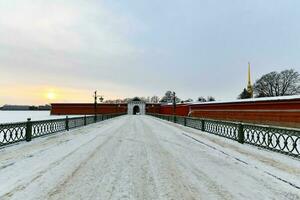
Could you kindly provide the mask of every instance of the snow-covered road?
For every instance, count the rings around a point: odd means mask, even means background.
[[[151,199],[173,199],[177,200],[186,199],[256,199],[300,199],[300,160],[283,155],[247,145],[242,145],[236,142],[196,130],[163,121],[147,116],[123,116],[78,129],[36,139],[29,143],[23,143],[0,149],[0,200],[11,199],[68,199],[72,200],[85,199],[98,200],[115,199],[134,199],[138,200]]]

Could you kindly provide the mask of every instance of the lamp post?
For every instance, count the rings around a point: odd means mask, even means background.
[[[176,94],[177,93],[173,92],[173,110],[174,122],[176,122]]]
[[[104,99],[103,96],[99,95],[97,95],[97,89],[94,93],[94,97],[93,95],[94,99],[94,120],[96,123],[97,119],[97,99],[99,96],[99,101],[102,102],[103,102]]]

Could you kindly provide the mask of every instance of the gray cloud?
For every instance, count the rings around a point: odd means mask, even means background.
[[[55,1],[12,0],[8,1],[0,1],[0,68],[5,76],[0,79],[0,84],[7,85],[16,81],[30,85],[53,85],[59,87],[69,87],[90,90],[97,88],[115,96],[151,95],[155,94],[160,95],[167,89],[176,90],[179,95],[185,98],[212,95],[220,99],[234,99],[246,84],[247,62],[252,61],[254,79],[265,73],[275,70],[281,70],[286,67],[293,67],[299,70],[298,52],[300,45],[300,28],[297,21],[300,17],[298,10],[300,3],[291,0],[285,1],[272,0],[262,1],[257,0],[237,1],[196,0],[182,1],[136,1],[132,0],[124,2],[71,0],[65,1]]]

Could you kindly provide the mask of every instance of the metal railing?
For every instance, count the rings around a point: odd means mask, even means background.
[[[10,123],[0,124],[0,147],[14,143],[22,141],[30,141],[34,138],[63,131],[68,131],[75,128],[98,122],[112,118],[120,116],[125,114],[111,114],[105,115],[89,116],[69,118],[68,117],[61,119],[57,119],[38,121],[33,121],[29,118],[27,122],[15,123]]]
[[[152,114],[148,114],[158,118],[176,123],[210,133],[237,141],[242,144],[244,143],[257,146],[263,148],[300,158],[300,130],[298,129],[283,128],[267,126],[242,123],[213,120],[207,119],[187,117],[168,115]]]

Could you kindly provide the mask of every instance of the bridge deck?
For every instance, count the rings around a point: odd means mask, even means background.
[[[37,139],[29,143],[24,143],[5,148],[0,150],[0,199],[93,199],[189,199],[300,199],[300,161],[290,157],[251,146],[239,144],[233,141],[188,128],[158,120],[148,116],[124,116],[95,124],[75,130]]]

